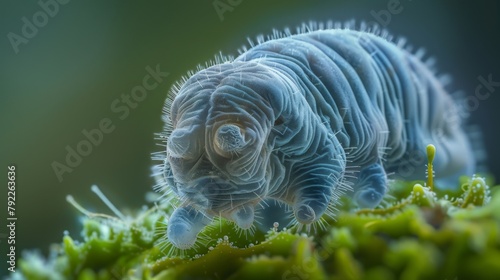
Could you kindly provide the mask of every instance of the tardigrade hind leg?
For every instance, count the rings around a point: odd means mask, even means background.
[[[190,206],[180,207],[175,210],[170,218],[168,223],[167,234],[168,239],[178,248],[183,249],[187,249],[191,248],[194,244],[196,240],[198,233],[207,225],[211,222],[211,219],[202,213]]]
[[[387,189],[387,178],[386,173],[383,167],[379,161],[366,167],[360,171],[359,176],[354,188],[355,189],[354,198],[355,202],[361,207],[366,208],[373,208],[377,206],[381,201],[385,194]]]
[[[471,176],[475,171],[476,161],[474,153],[471,146],[466,137],[462,132],[458,131],[453,134],[454,138],[447,138],[446,141],[428,141],[436,146],[436,152],[433,165],[437,179],[436,186],[442,189],[456,188],[460,176],[465,175]]]

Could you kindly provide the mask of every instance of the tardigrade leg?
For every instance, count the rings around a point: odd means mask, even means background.
[[[387,176],[385,171],[382,165],[378,162],[366,167],[360,171],[359,176],[354,188],[355,189],[354,198],[357,203],[360,207],[367,208],[373,208],[377,206],[381,201],[385,194],[387,189]]]
[[[254,219],[254,206],[252,205],[245,205],[234,211],[231,214],[231,218],[240,228],[244,229],[248,229],[253,225]]]
[[[190,206],[182,207],[176,209],[173,213],[169,220],[168,224],[167,235],[169,240],[178,248],[183,249],[187,249],[191,248],[194,244],[196,240],[198,233],[207,225],[211,222],[211,219],[202,213]]]
[[[304,183],[308,182],[307,185],[303,185],[298,191],[296,199],[293,208],[294,214],[298,222],[304,224],[308,224],[312,223],[320,218],[326,210],[332,197],[332,185],[325,185],[325,182],[319,178],[312,178],[304,178]]]
[[[294,214],[298,222],[305,224],[310,224],[320,219],[327,209],[331,200],[339,195],[339,189],[338,182],[344,169],[337,169],[335,163],[329,162],[322,157],[316,159],[313,163],[303,165],[299,168],[295,169],[292,184],[292,190],[294,190],[294,198],[292,203]]]
[[[337,139],[321,126],[311,127],[309,125],[302,128],[306,131],[299,133],[304,136],[289,143],[289,146],[301,151],[303,156],[298,156],[285,164],[289,171],[287,183],[289,186],[285,200],[291,205],[296,219],[300,224],[310,224],[320,219],[327,209],[332,199],[337,199],[341,194],[343,188],[341,182],[345,169],[345,153]]]

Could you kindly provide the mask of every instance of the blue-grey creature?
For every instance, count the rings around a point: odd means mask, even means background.
[[[468,140],[461,127],[455,104],[433,72],[418,57],[384,37],[365,31],[310,25],[293,35],[288,31],[277,33],[242,52],[237,58],[223,61],[194,73],[173,89],[165,107],[166,130],[161,134],[166,139],[166,152],[159,171],[161,175],[159,188],[178,199],[177,207],[168,221],[168,238],[177,248],[186,249],[192,247],[199,233],[216,215],[234,221],[241,229],[249,229],[260,212],[261,223],[271,222],[290,211],[294,222],[309,226],[325,214],[332,216],[340,196],[347,192],[352,193],[354,201],[361,207],[376,207],[381,201],[387,189],[387,174],[407,179],[422,178],[426,168],[423,161],[412,174],[401,174],[401,169],[413,155],[425,155],[426,144],[433,143],[437,149],[434,165],[438,178],[452,178],[474,172],[474,157]],[[275,201],[287,206],[275,207]]]

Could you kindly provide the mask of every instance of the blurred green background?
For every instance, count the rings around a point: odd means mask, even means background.
[[[479,84],[478,77],[492,75],[493,81],[500,81],[500,12],[499,1],[400,1],[397,12],[388,17],[390,1],[252,1],[248,0],[190,1],[70,1],[66,4],[58,4],[58,10],[40,26],[35,34],[16,47],[11,43],[12,33],[23,36],[24,16],[33,24],[33,17],[43,23],[42,8],[37,1],[2,0],[0,6],[1,19],[0,62],[0,164],[4,173],[2,183],[6,186],[7,164],[15,164],[17,169],[16,224],[16,241],[18,257],[23,249],[37,248],[46,254],[49,244],[61,240],[64,230],[69,230],[71,236],[78,239],[80,228],[77,211],[65,201],[65,195],[70,194],[89,210],[111,213],[90,190],[91,184],[97,184],[119,209],[136,209],[145,204],[145,195],[153,186],[150,153],[159,150],[153,134],[162,129],[161,112],[164,100],[171,85],[189,70],[210,59],[218,52],[236,55],[239,47],[246,43],[246,38],[270,33],[273,28],[294,27],[305,21],[347,20],[376,21],[376,15],[384,15],[382,23],[392,34],[406,37],[412,45],[425,48],[437,61],[438,69],[453,76],[453,87],[471,97]],[[500,152],[498,145],[499,87],[485,100],[479,102],[470,119],[482,127],[491,171],[500,179]],[[103,118],[109,118],[115,127],[71,173],[65,173],[60,183],[51,165],[55,160],[64,164],[67,144],[74,149],[84,137],[82,130],[96,129]],[[123,94],[130,94],[133,87],[141,84],[148,65],[154,68],[159,64],[160,70],[171,74],[153,90],[122,121],[110,105]],[[0,206],[1,225],[6,221],[6,187],[2,187]],[[0,260],[4,259],[6,252],[6,239],[0,238]],[[214,5],[229,5],[230,9],[219,15]],[[1,226],[0,235],[8,232]]]

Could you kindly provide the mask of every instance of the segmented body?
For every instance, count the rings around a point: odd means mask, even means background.
[[[244,52],[236,58],[201,70],[193,74],[174,90],[175,95],[165,106],[167,129],[162,135],[168,139],[164,164],[160,165],[160,187],[181,202],[169,221],[168,236],[174,245],[180,248],[188,248],[193,245],[197,234],[216,215],[232,220],[241,228],[249,228],[253,225],[256,211],[260,210],[265,227],[284,212],[279,209],[291,209],[294,222],[309,225],[319,220],[323,214],[334,216],[334,205],[344,193],[352,193],[355,200],[361,207],[375,207],[380,203],[386,191],[388,172],[411,179],[422,176],[425,166],[414,166],[413,174],[401,174],[400,168],[414,154],[425,155],[425,146],[429,143],[436,145],[438,151],[433,165],[438,177],[452,178],[464,173],[471,174],[474,168],[473,156],[467,139],[460,125],[454,102],[429,68],[414,55],[384,38],[368,32],[345,29],[328,29],[311,31],[295,35],[285,34],[278,38],[263,41]],[[269,204],[275,200],[290,207],[280,208]]]

